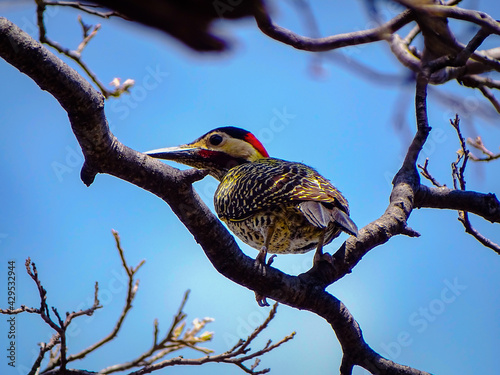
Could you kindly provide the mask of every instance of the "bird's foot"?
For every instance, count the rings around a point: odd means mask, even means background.
[[[255,264],[258,266],[262,266],[266,265],[267,247],[263,245],[257,256],[255,260]]]
[[[255,297],[257,302],[260,307],[263,307],[270,306],[268,302],[267,301],[266,297],[256,292],[255,293]]]
[[[266,262],[267,252],[267,247],[263,246],[259,252],[255,260],[255,263],[256,267],[269,266],[272,264],[276,256],[274,253]],[[255,297],[257,302],[260,307],[270,306],[266,299],[266,297],[256,292],[255,293]],[[265,269],[264,267],[264,272],[266,272]]]

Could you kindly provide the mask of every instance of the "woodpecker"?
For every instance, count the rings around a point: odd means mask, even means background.
[[[151,157],[175,161],[199,169],[204,169],[220,182],[214,197],[214,204],[217,215],[237,237],[250,246],[260,250],[257,260],[264,265],[267,253],[279,254],[302,253],[316,249],[315,261],[323,255],[322,250],[323,246],[329,243],[343,231],[351,235],[357,236],[357,227],[350,217],[348,203],[340,191],[314,169],[301,163],[271,158],[261,142],[249,131],[235,127],[221,127],[210,131],[191,143],[179,146],[152,150],[145,153]]]

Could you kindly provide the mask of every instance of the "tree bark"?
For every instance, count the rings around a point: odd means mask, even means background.
[[[416,160],[430,130],[427,123],[425,107],[427,82],[423,79],[417,81],[417,91],[416,100],[418,129],[403,165],[393,181],[394,186],[386,212],[378,219],[361,229],[357,238],[351,237],[332,257],[333,263],[323,262],[305,274],[297,276],[290,276],[272,267],[257,266],[253,260],[242,253],[233,237],[193,190],[192,183],[206,175],[204,171],[192,170],[180,171],[123,145],[109,130],[104,110],[104,97],[76,72],[5,18],[0,18],[0,56],[36,82],[40,87],[55,97],[66,111],[74,133],[82,149],[85,160],[81,175],[83,182],[89,187],[98,173],[107,173],[134,184],[157,195],[167,203],[200,245],[212,264],[221,274],[235,282],[259,294],[296,308],[310,311],[322,317],[331,325],[337,336],[344,354],[341,369],[342,374],[350,374],[354,365],[359,365],[376,374],[427,374],[419,370],[397,364],[382,357],[371,349],[364,339],[359,325],[341,301],[325,291],[325,287],[350,272],[368,251],[384,243],[396,234],[418,235],[407,226],[406,222],[414,207],[430,207],[456,209],[471,211],[492,221],[499,222],[500,205],[494,195],[427,188],[421,185],[416,167]]]

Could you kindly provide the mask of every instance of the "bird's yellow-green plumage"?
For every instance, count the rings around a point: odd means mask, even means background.
[[[356,226],[349,217],[349,210],[347,201],[337,189],[314,169],[303,164],[268,157],[267,152],[260,142],[248,131],[232,127],[223,127],[211,131],[189,144],[173,148],[161,149],[148,152],[151,156],[165,159],[174,160],[199,168],[208,169],[209,173],[221,181],[214,197],[215,212],[239,238],[250,246],[273,253],[302,253],[315,248],[320,252],[323,245],[329,243],[343,231],[354,235],[358,234]]]

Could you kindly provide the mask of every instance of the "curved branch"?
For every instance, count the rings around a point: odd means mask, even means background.
[[[180,171],[125,146],[116,139],[109,130],[104,113],[103,98],[92,86],[56,57],[6,19],[0,17],[0,56],[29,76],[44,90],[49,91],[60,103],[67,113],[76,137],[82,148],[86,160],[81,174],[84,182],[89,186],[97,173],[107,173],[132,183],[153,193],[168,203],[174,212],[192,234],[216,269],[229,279],[258,293],[290,306],[311,311],[327,320],[335,331],[346,357],[343,361],[343,370],[347,374],[354,364],[379,374],[425,374],[418,370],[399,365],[382,357],[373,351],[364,340],[360,327],[343,303],[324,290],[325,284],[323,277],[318,278],[318,268],[306,275],[293,277],[271,267],[256,267],[253,260],[242,253],[232,236],[192,189],[192,182],[205,176],[204,172],[194,170]],[[351,238],[333,257],[337,271],[330,273],[327,282],[340,278],[351,270],[369,250],[397,234],[417,235],[407,227],[406,221],[413,208],[416,193],[419,189],[419,178],[415,163],[429,132],[425,107],[427,79],[418,76],[416,101],[418,130],[402,166],[395,178],[389,206],[382,217],[362,229],[357,239]]]
[[[328,51],[339,48],[369,43],[387,39],[393,33],[412,21],[413,17],[411,11],[405,11],[386,23],[376,28],[361,31],[339,34],[327,37],[319,38],[312,38],[299,35],[287,29],[277,25],[273,22],[264,7],[260,7],[254,14],[258,26],[263,33],[276,40],[300,50],[304,50],[314,52]]]
[[[454,6],[440,5],[431,4],[433,5],[425,5],[419,6],[419,10],[428,12],[434,16],[437,16],[451,18],[467,21],[474,23],[486,29],[490,32],[495,34],[500,35],[500,22],[494,19],[486,13],[479,11],[466,9]]]
[[[204,176],[203,172],[190,170],[182,172],[123,145],[109,131],[104,114],[103,97],[73,70],[6,19],[0,17],[0,55],[34,80],[43,89],[53,94],[67,112],[74,132],[83,150],[85,161],[82,177],[87,184],[91,184],[96,173],[106,173],[119,177],[151,192],[165,200],[201,246],[216,269],[226,277],[252,290],[290,306],[309,310],[325,318],[333,327],[345,352],[360,365],[366,368],[394,368],[398,365],[384,359],[374,352],[365,342],[358,324],[342,303],[317,284],[299,277],[293,277],[271,267],[256,268],[253,260],[242,253],[231,235],[192,189],[191,182]],[[405,373],[414,374],[421,372],[409,368]]]
[[[411,236],[419,236],[419,234],[407,226],[407,220],[414,206],[415,195],[420,186],[419,174],[416,165],[417,158],[426,140],[431,129],[428,124],[426,107],[427,85],[427,78],[422,75],[418,75],[415,101],[417,117],[417,131],[407,153],[401,168],[393,179],[393,187],[390,198],[390,204],[382,216],[360,230],[357,237],[350,237],[332,257],[332,265],[323,263],[304,274],[308,277],[318,278],[328,285],[343,277],[351,271],[368,251],[386,242],[392,237],[399,234],[403,234]]]

